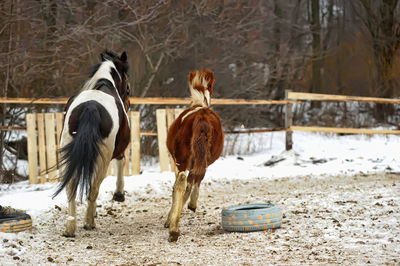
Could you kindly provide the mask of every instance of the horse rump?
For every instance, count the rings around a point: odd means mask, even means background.
[[[69,126],[69,130],[68,134],[72,135],[72,140],[60,149],[63,179],[53,197],[57,196],[71,181],[70,190],[68,196],[70,200],[75,197],[79,186],[79,192],[81,201],[83,194],[87,196],[91,188],[92,179],[96,170],[96,164],[100,159],[104,159],[100,146],[103,145],[103,138],[107,137],[111,129],[112,125],[107,124],[111,121],[111,117],[102,105],[95,101],[90,101],[80,104],[71,111],[71,115],[68,122]]]

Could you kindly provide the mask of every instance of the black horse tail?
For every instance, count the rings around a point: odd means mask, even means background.
[[[80,201],[82,197],[84,195],[88,197],[91,189],[92,179],[96,170],[96,162],[100,162],[100,160],[103,156],[100,147],[103,143],[102,136],[102,117],[99,111],[99,107],[103,108],[98,102],[87,102],[77,106],[72,112],[71,117],[75,116],[76,123],[69,123],[69,131],[73,138],[72,141],[60,149],[63,179],[53,197],[57,196],[67,185],[71,185],[67,199],[71,200],[76,197],[76,194],[79,186]]]

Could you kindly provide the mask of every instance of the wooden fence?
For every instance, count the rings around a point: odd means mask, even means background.
[[[36,114],[30,113],[26,115],[28,156],[29,178],[29,183],[33,184],[49,182],[56,182],[61,176],[60,167],[60,155],[58,151],[60,144],[61,133],[63,125],[64,113],[40,113]],[[126,175],[140,174],[140,133],[139,129],[140,121],[139,112],[128,112],[128,116],[130,120],[131,128],[131,141],[125,152],[125,156],[126,160],[124,170]],[[110,166],[108,172],[109,175],[116,175],[116,168],[113,162]]]
[[[347,128],[327,127],[305,126],[293,126],[292,103],[290,100],[315,101],[348,102],[352,101],[361,102],[366,102],[384,104],[400,104],[400,99],[377,98],[373,97],[361,97],[353,96],[335,95],[321,94],[309,93],[293,92],[288,89],[285,93],[285,100],[289,101],[285,109],[286,146],[286,150],[292,149],[292,132],[295,131],[321,132],[330,133],[360,134],[400,134],[400,130],[378,130],[363,128]]]
[[[47,114],[27,114],[26,119],[27,123],[29,174],[30,183],[55,182],[59,176],[60,159],[57,153],[62,126],[63,113],[49,113]],[[292,131],[299,131],[361,134],[400,134],[400,130],[380,130],[353,128],[319,127],[301,126],[293,125],[292,105],[305,101],[341,101],[346,102],[350,101],[392,104],[400,104],[400,99],[392,99],[365,97],[304,93],[286,91],[284,101],[269,100],[223,99],[212,99],[212,105],[261,105],[278,104],[285,105],[285,127],[280,129],[271,129],[235,131],[224,133],[250,133],[280,131],[286,131],[286,149],[290,150],[293,144],[292,137]],[[160,168],[161,171],[174,171],[174,165],[169,156],[166,146],[166,139],[168,128],[183,109],[158,109],[156,112],[157,132],[140,131],[140,118],[138,112],[129,112],[131,127],[131,143],[125,154],[126,158],[125,171],[126,175],[140,174],[140,136],[158,136]],[[186,105],[190,103],[190,98],[142,98],[130,97],[131,105],[145,104],[168,105]],[[0,98],[0,103],[17,104],[63,104],[67,103],[67,98],[4,98]],[[3,126],[0,130],[23,130],[23,128]],[[109,174],[115,174],[115,167],[110,166]],[[43,173],[47,170],[48,174]]]
[[[63,122],[64,113],[40,113],[26,115],[28,150],[29,182],[32,184],[57,181],[61,176],[60,155],[58,152]],[[129,147],[125,153],[126,161],[124,169],[126,175],[140,174],[140,136],[157,136],[159,145],[159,158],[161,171],[174,171],[175,166],[170,157],[166,147],[166,140],[168,128],[176,118],[184,109],[176,109],[158,109],[156,112],[157,132],[140,131],[140,118],[138,112],[129,112],[129,116],[131,125],[131,142]],[[190,103],[191,98],[140,98],[130,97],[130,102],[134,104],[180,105],[186,105]],[[0,98],[0,103],[15,104],[65,104],[69,98],[42,98],[38,99],[30,98]],[[212,99],[213,105],[244,105],[285,104],[295,102],[293,101],[259,100],[231,99]],[[108,173],[110,175],[116,175],[116,171],[115,162],[112,161]],[[17,127],[3,127],[2,130],[22,130],[25,128]],[[277,131],[277,129],[267,129],[263,130],[257,130],[257,132],[262,132]],[[248,131],[237,131],[229,133],[239,133],[256,132],[253,130]]]
[[[60,139],[63,121],[63,113],[40,113],[36,114],[26,114],[27,136],[28,162],[29,170],[29,182],[32,184],[50,182],[56,182],[58,173],[57,172],[59,168],[60,157],[57,151],[60,146]],[[47,178],[45,172],[49,169]]]

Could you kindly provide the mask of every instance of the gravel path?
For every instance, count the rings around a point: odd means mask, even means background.
[[[61,236],[68,210],[57,206],[40,219],[42,223],[35,223],[32,231],[20,233],[13,239],[3,239],[3,247],[14,244],[14,248],[24,250],[22,255],[16,256],[10,253],[3,259],[3,264],[42,265],[60,264],[83,265],[229,265],[304,264],[379,264],[400,265],[400,176],[392,174],[373,175],[300,177],[279,179],[267,182],[261,178],[249,181],[229,181],[207,182],[206,178],[201,187],[198,210],[194,214],[185,207],[181,219],[181,236],[177,243],[167,243],[168,231],[163,226],[170,204],[170,187],[167,195],[153,194],[151,189],[143,196],[130,194],[127,187],[127,199],[123,204],[105,200],[98,208],[97,227],[93,232],[82,229],[85,203],[78,206],[78,230],[75,238],[65,238]],[[284,214],[283,223],[280,229],[249,233],[227,233],[222,230],[220,224],[221,208],[242,203],[269,202],[280,203]]]

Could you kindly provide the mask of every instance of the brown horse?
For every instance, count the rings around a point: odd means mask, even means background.
[[[176,166],[176,180],[173,189],[172,201],[172,206],[165,224],[165,228],[169,227],[169,241],[177,241],[179,234],[179,223],[182,207],[191,195],[188,207],[192,212],[196,210],[200,184],[206,172],[206,168],[216,160],[222,152],[224,139],[221,122],[219,117],[215,112],[210,109],[210,101],[213,91],[213,87],[215,80],[212,70],[205,69],[202,71],[196,71],[189,73],[188,78],[192,101],[191,106],[184,111],[173,123],[169,128],[167,140],[167,147],[175,162]],[[189,171],[189,175],[184,174],[187,169]]]

